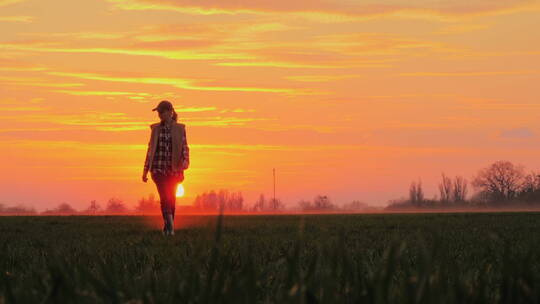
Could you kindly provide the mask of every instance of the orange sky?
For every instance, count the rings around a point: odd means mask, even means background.
[[[323,193],[339,205],[355,199],[382,206],[389,200],[406,195],[409,183],[421,177],[429,198],[434,195],[441,172],[470,178],[481,168],[501,158],[525,165],[529,169],[540,170],[540,89],[540,1],[436,0],[350,1],[340,0],[257,1],[145,0],[86,0],[78,1],[0,0],[0,134],[2,167],[0,204],[11,205],[21,204],[43,210],[65,201],[82,210],[94,198],[103,205],[111,197],[120,197],[132,206],[143,196],[157,192],[153,183],[140,181],[151,124],[159,119],[151,109],[162,99],[171,100],[187,130],[191,153],[191,167],[186,173],[186,197],[178,201],[190,204],[194,195],[212,189],[224,188],[243,192],[249,205],[259,193],[272,194],[272,167],[277,169],[277,195],[290,206]]]

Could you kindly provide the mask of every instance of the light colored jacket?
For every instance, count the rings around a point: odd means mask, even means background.
[[[174,171],[186,170],[189,166],[189,151],[187,148],[187,142],[185,138],[185,126],[184,124],[173,121],[171,125],[172,153],[172,167]],[[159,122],[150,125],[151,130],[151,134],[147,150],[145,164],[145,168],[147,167],[151,172],[153,160],[157,147],[159,134],[161,126]]]

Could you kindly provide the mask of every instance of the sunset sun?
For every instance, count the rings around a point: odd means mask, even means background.
[[[183,197],[184,195],[184,188],[182,184],[178,184],[177,186],[176,197]]]

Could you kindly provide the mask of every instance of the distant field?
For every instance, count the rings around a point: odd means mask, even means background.
[[[296,303],[540,303],[540,212],[522,213],[369,214],[337,215],[225,216],[220,226],[217,216],[177,216],[177,229],[175,237],[164,237],[159,230],[161,218],[155,217],[119,216],[41,216],[0,217],[0,303]]]

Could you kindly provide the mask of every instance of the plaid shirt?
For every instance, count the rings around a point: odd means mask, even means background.
[[[151,173],[159,173],[167,175],[173,175],[178,176],[183,174],[183,171],[173,172],[172,167],[172,139],[170,126],[166,124],[161,123],[160,134],[159,132],[158,141],[155,154],[153,159]],[[189,164],[189,147],[188,149],[186,134],[184,128],[183,141],[182,157],[183,161],[183,168],[186,168]],[[150,160],[146,159],[144,169],[148,171],[149,165],[149,161]]]

